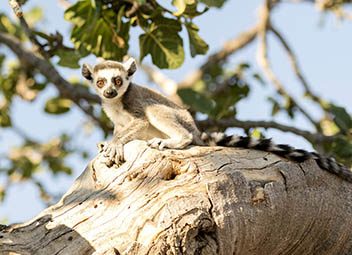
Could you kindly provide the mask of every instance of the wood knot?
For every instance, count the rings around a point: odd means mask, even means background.
[[[264,188],[259,186],[257,187],[253,190],[252,202],[255,204],[265,201],[265,195]]]
[[[165,165],[160,172],[159,176],[163,179],[166,180],[172,180],[176,178],[179,175],[189,172],[197,172],[197,167],[192,161],[180,159],[178,158],[168,158]]]
[[[177,175],[181,174],[180,173],[179,169],[174,165],[172,161],[168,160],[167,160],[165,165],[161,170],[159,173],[159,177],[164,180],[168,180],[167,181],[175,179]]]

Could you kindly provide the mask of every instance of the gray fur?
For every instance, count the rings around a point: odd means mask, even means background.
[[[136,70],[136,65],[134,59],[130,59],[123,63],[112,61],[105,61],[97,65],[93,69],[86,65],[83,66],[82,71],[83,76],[94,83],[99,79],[105,78],[108,83],[101,88],[96,88],[99,95],[102,99],[103,109],[114,124],[114,135],[112,140],[108,145],[103,148],[103,152],[110,162],[118,164],[123,159],[123,145],[132,140],[137,139],[147,140],[150,147],[161,149],[167,148],[176,149],[182,149],[190,145],[201,145],[238,147],[266,151],[296,162],[302,162],[308,159],[314,159],[321,168],[337,175],[352,183],[352,172],[345,166],[338,163],[333,159],[326,158],[314,152],[309,152],[291,147],[290,145],[276,144],[272,143],[270,139],[256,139],[249,137],[235,136],[228,136],[223,133],[213,133],[209,134],[201,133],[196,126],[194,120],[188,111],[160,94],[147,88],[138,85],[131,82],[131,78]],[[120,76],[123,80],[123,86],[116,86],[113,81],[113,77]],[[116,97],[111,98],[106,96],[106,90],[116,90]]]

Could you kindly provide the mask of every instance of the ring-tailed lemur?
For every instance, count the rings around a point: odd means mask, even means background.
[[[278,144],[272,143],[270,139],[261,139],[257,140],[250,137],[234,136],[228,136],[222,133],[214,133],[208,135],[199,131],[190,113],[184,108],[176,104],[160,94],[149,89],[132,83],[132,77],[136,70],[136,64],[134,58],[130,59],[122,63],[114,61],[105,61],[94,66],[94,69],[88,65],[84,64],[82,68],[82,75],[88,80],[92,82],[98,94],[102,100],[102,106],[105,112],[114,125],[114,134],[112,140],[101,147],[101,151],[108,160],[108,165],[119,164],[123,159],[123,145],[134,139],[147,140],[150,147],[160,149],[168,148],[173,149],[182,149],[190,145],[212,145],[238,147],[255,149],[270,152],[296,162],[302,162],[308,159],[314,159],[321,168],[339,176],[352,183],[352,172],[345,166],[337,162],[332,158],[326,158],[314,152],[308,152],[304,150],[296,149],[288,145]]]

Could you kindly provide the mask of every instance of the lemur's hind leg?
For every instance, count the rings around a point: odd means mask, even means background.
[[[156,148],[161,150],[165,148],[176,149],[182,149],[190,145],[193,141],[193,134],[184,127],[179,121],[177,117],[171,113],[167,111],[163,113],[158,112],[155,114],[149,114],[148,117],[150,124],[170,138],[164,139],[156,137],[148,141],[148,145],[152,147],[152,148]]]
[[[157,149],[161,150],[165,148],[176,149],[182,149],[186,147],[192,143],[193,139],[193,135],[180,125],[176,125],[176,123],[167,123],[169,124],[162,123],[164,124],[158,126],[157,128],[162,132],[166,134],[166,135],[171,138],[166,139],[158,138],[152,138],[152,139],[148,141],[148,145],[153,148],[157,148]]]

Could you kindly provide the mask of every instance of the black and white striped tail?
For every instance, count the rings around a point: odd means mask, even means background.
[[[223,133],[213,133],[209,134],[203,134],[202,138],[205,143],[212,146],[217,146],[236,147],[254,149],[269,152],[290,160],[296,162],[302,162],[308,159],[313,159],[318,163],[319,167],[332,173],[342,178],[347,181],[352,182],[352,171],[345,166],[337,162],[334,158],[330,158],[324,157],[315,152],[310,152],[300,149],[296,149],[288,145],[282,144],[275,144],[269,139],[257,139],[246,136],[229,136]]]

